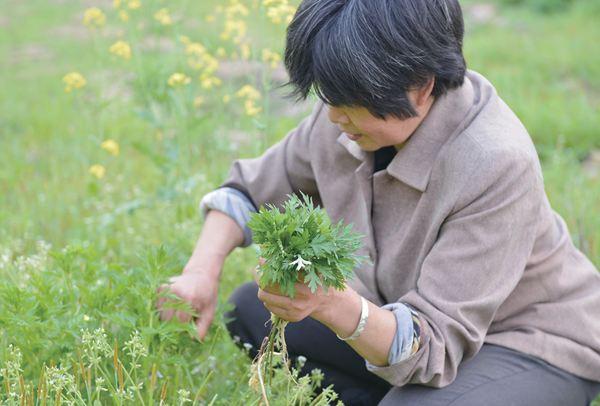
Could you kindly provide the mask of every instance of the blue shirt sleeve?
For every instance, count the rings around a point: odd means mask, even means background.
[[[412,316],[408,308],[401,303],[391,303],[381,307],[385,309],[390,310],[394,313],[397,323],[397,329],[388,357],[388,363],[391,365],[409,357],[412,349],[413,331],[413,325]]]
[[[244,241],[241,247],[246,247],[252,244],[252,232],[247,225],[250,218],[250,214],[257,211],[253,203],[247,198],[245,194],[238,190],[230,187],[222,187],[207,194],[203,197],[200,203],[200,209],[203,217],[206,217],[208,211],[212,209],[220,211],[232,218],[240,227],[243,231],[244,235]]]
[[[420,323],[416,312],[403,303],[397,302],[384,305],[382,308],[393,312],[397,322],[397,328],[388,356],[388,365],[392,365],[407,359],[418,350],[420,339]],[[365,360],[367,368],[368,369],[377,367]]]

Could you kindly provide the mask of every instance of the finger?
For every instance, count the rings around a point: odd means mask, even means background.
[[[175,312],[175,315],[180,322],[182,323],[186,323],[190,321],[191,319],[191,315],[184,311],[180,310]]]
[[[163,284],[159,286],[156,290],[156,294],[159,295],[166,289],[167,289],[168,285]]]
[[[276,295],[285,296],[281,291],[280,285],[278,284],[272,284],[264,287],[263,290],[265,290],[265,291]]]
[[[199,315],[196,321],[196,326],[198,334],[199,340],[203,340],[206,335],[211,324],[214,316],[214,310],[207,310]]]
[[[292,304],[292,300],[288,297],[270,293],[264,290],[259,288],[257,296],[263,302],[273,305],[285,308],[289,308]]]
[[[159,316],[161,320],[166,321],[170,320],[173,316],[174,311],[171,309],[164,309],[163,307],[168,301],[169,303],[169,298],[164,295],[170,291],[171,285],[163,284],[157,288],[158,297],[156,301],[156,307],[159,311]]]
[[[302,283],[296,283],[295,285],[295,289],[298,294],[307,295],[312,293],[310,289],[306,284]]]
[[[301,313],[296,312],[288,309],[276,306],[264,305],[270,312],[274,314],[280,318],[289,322],[297,322],[302,320],[307,316],[302,316]]]
[[[166,300],[166,299],[160,297],[156,300],[155,307],[159,313],[159,317],[161,320],[165,320],[165,312],[162,308],[164,303]]]
[[[155,302],[155,308],[158,310],[159,314],[159,318],[162,320],[166,320],[164,319],[165,315],[165,311],[163,310],[163,306],[167,300],[166,298],[162,296],[158,296]],[[158,290],[162,289],[162,287],[160,287],[156,290]]]
[[[290,316],[289,311],[285,308],[280,307],[278,306],[272,305],[265,303],[263,303],[266,309],[270,311],[270,312],[283,319],[289,321],[288,319]]]
[[[159,286],[156,290],[157,302],[157,306],[162,306],[168,299],[167,295],[171,290],[171,285],[165,284]]]
[[[172,309],[166,309],[161,311],[160,316],[161,320],[166,321],[170,321],[174,314],[174,310]]]
[[[155,305],[156,309],[161,310],[162,307],[166,299],[163,297],[158,297],[155,302]]]
[[[314,293],[307,285],[299,283],[295,284],[296,298],[309,299],[315,296],[329,296],[331,293],[333,288],[329,288],[326,292],[322,286],[318,286]]]

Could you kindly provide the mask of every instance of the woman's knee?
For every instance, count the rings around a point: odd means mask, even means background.
[[[259,302],[257,296],[258,290],[258,286],[255,281],[251,281],[238,286],[233,292],[228,299],[228,302],[232,304],[234,308],[231,312],[242,311],[249,308],[257,307],[256,306]]]
[[[411,384],[401,387],[393,387],[378,405],[383,406],[400,404],[426,406],[439,406],[520,405],[546,405],[551,406],[574,405],[588,405],[591,399],[591,395],[582,384],[583,380],[534,357],[508,348],[488,344],[484,344],[479,353],[459,367],[456,378],[452,383],[442,388],[436,388]]]

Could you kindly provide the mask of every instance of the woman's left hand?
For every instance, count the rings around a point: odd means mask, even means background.
[[[327,293],[319,286],[314,294],[304,283],[295,283],[295,296],[293,299],[283,294],[278,285],[273,285],[267,286],[263,289],[259,288],[258,293],[258,297],[269,311],[284,320],[291,322],[297,322],[302,320],[309,316],[319,321],[323,321],[331,306],[335,299],[334,288],[329,288]]]

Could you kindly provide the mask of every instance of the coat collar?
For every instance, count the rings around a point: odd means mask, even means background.
[[[406,184],[422,192],[426,190],[432,169],[436,160],[438,153],[446,141],[452,137],[456,132],[462,130],[462,123],[475,103],[475,91],[472,79],[476,77],[466,74],[463,86],[449,91],[435,101],[426,117],[389,164],[387,170],[389,175]],[[372,162],[374,153],[364,151],[354,142],[349,139],[343,132],[337,140],[352,155],[359,160]]]

